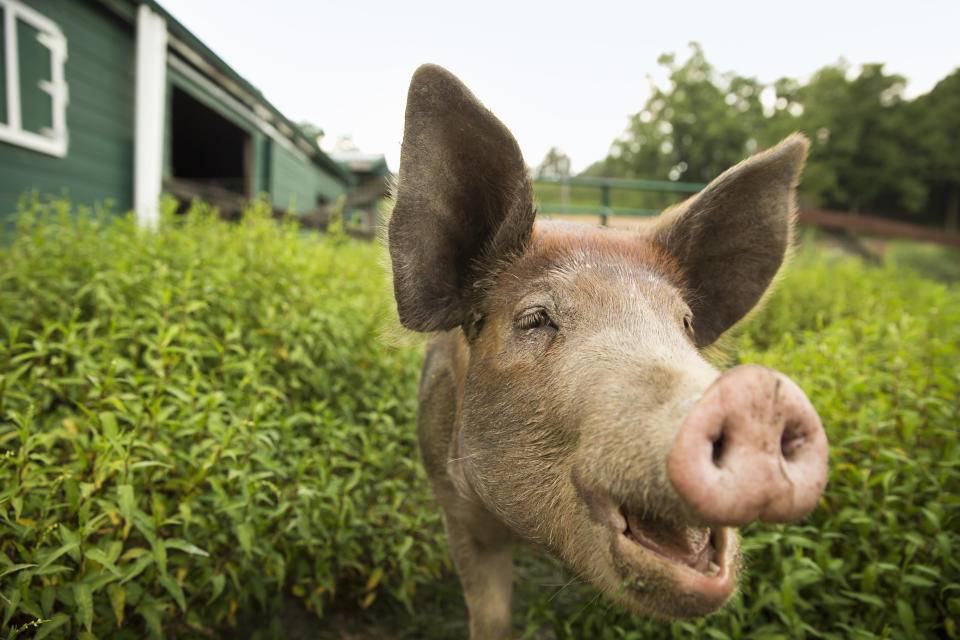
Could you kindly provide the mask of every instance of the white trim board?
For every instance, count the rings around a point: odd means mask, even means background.
[[[134,133],[134,208],[136,221],[143,227],[153,227],[158,223],[162,175],[165,109],[166,77],[167,25],[163,17],[151,10],[147,4],[141,4],[138,9],[136,28],[135,124]]]
[[[5,142],[57,157],[65,157],[68,150],[68,136],[66,120],[66,108],[68,101],[68,89],[64,73],[64,64],[67,58],[67,40],[56,23],[29,7],[16,0],[0,0],[0,6],[3,10],[4,49],[6,85],[7,123],[0,123],[0,140]],[[22,122],[17,21],[20,20],[38,30],[37,41],[50,51],[50,80],[39,80],[37,87],[51,97],[52,124],[39,133],[22,129]]]

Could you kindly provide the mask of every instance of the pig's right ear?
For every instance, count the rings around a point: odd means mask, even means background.
[[[672,256],[682,272],[692,313],[695,343],[701,347],[711,344],[724,332],[748,313],[762,297],[783,262],[792,234],[796,204],[795,188],[810,143],[801,135],[795,133],[775,147],[751,157],[720,175],[698,194],[664,214],[650,233],[650,239]]]
[[[417,331],[448,330],[469,321],[478,283],[499,261],[522,249],[530,237],[534,218],[531,183],[517,143],[506,127],[472,95],[456,77],[436,65],[424,65],[415,72],[409,89],[395,203],[388,229],[389,250],[393,269],[394,289],[400,321],[405,327]]]

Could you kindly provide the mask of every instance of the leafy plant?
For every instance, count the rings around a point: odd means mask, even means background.
[[[286,594],[320,616],[334,596],[367,606],[384,593],[409,606],[417,585],[432,579],[445,565],[440,526],[417,461],[412,427],[419,349],[387,349],[378,336],[389,307],[373,246],[338,238],[335,244],[270,220],[266,204],[257,202],[237,226],[219,222],[201,205],[179,218],[168,208],[157,231],[139,230],[132,220],[35,200],[22,213],[18,232],[0,256],[0,622],[10,636],[41,620],[34,637],[157,637],[168,631],[201,637],[231,626],[247,610],[273,611]]]
[[[413,429],[419,347],[387,348],[379,332],[394,303],[378,268],[379,248],[339,237],[334,241],[269,220],[265,204],[255,203],[239,225],[218,222],[200,203],[182,218],[166,210],[156,231],[139,230],[131,219],[34,199],[24,207],[18,229],[0,248],[0,627],[5,637],[293,637],[287,617],[291,604],[324,626],[346,626],[373,637],[463,638],[467,619],[461,589],[450,569],[440,518],[417,461]],[[740,593],[725,610],[700,621],[656,622],[626,614],[599,598],[595,591],[537,553],[519,553],[514,626],[524,638],[960,638],[960,564],[952,552],[960,546],[960,291],[955,283],[931,281],[912,268],[940,277],[939,258],[956,259],[954,254],[900,247],[885,267],[824,253],[808,238],[770,300],[730,341],[727,363],[754,362],[781,369],[800,383],[818,408],[831,441],[831,478],[819,508],[798,526],[751,526],[742,531],[746,570]]]

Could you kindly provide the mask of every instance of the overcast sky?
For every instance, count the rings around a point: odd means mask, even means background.
[[[929,91],[935,83],[960,65],[960,0],[864,1],[837,0],[700,2],[672,0],[619,2],[592,0],[537,2],[488,0],[479,2],[401,0],[381,1],[213,0],[160,0],[161,5],[260,91],[291,120],[314,122],[327,132],[326,146],[347,135],[364,151],[385,154],[391,170],[397,170],[407,86],[412,72],[423,62],[439,63],[454,72],[515,133],[528,164],[537,165],[552,145],[570,154],[575,172],[604,157],[611,142],[625,129],[628,116],[641,110],[649,91],[648,75],[663,84],[665,74],[655,61],[663,52],[676,52],[680,60],[686,59],[690,40],[702,43],[707,60],[720,71],[732,71],[767,83],[784,76],[806,79],[818,68],[842,58],[855,65],[882,61],[887,71],[907,76],[909,97]]]

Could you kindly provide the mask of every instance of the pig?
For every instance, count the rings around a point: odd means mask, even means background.
[[[703,616],[721,607],[734,593],[741,561],[736,527],[755,521],[790,522],[805,516],[818,502],[827,478],[827,439],[816,411],[802,390],[784,374],[757,365],[740,365],[721,374],[701,353],[760,302],[785,259],[795,220],[795,189],[809,143],[798,133],[724,172],[698,194],[667,211],[641,232],[537,219],[529,173],[513,135],[457,78],[441,67],[425,64],[414,73],[409,89],[399,171],[387,236],[399,322],[412,331],[429,333],[418,392],[418,437],[425,471],[443,514],[450,552],[464,590],[472,640],[500,639],[509,635],[513,543],[528,543],[546,550],[612,600],[640,614],[670,619]]]

